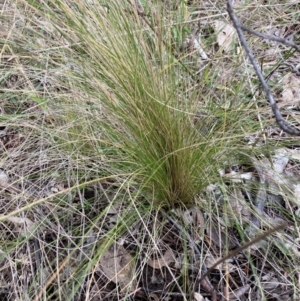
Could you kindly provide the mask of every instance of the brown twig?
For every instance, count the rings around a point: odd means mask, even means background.
[[[292,73],[294,73],[298,76],[300,76],[300,70],[292,64],[287,62],[284,62],[284,66],[285,65],[291,68]]]
[[[201,277],[199,281],[201,282],[206,277],[220,264],[227,260],[228,259],[236,255],[240,252],[244,250],[250,246],[265,238],[273,233],[278,231],[286,227],[287,225],[288,224],[284,223],[269,230],[263,233],[252,240],[248,242],[244,245],[230,252],[225,256],[214,263]]]
[[[274,99],[266,81],[258,65],[248,44],[242,31],[245,28],[240,22],[234,13],[232,4],[232,0],[227,0],[227,11],[231,20],[232,20],[234,26],[237,32],[240,41],[246,52],[260,82],[266,94],[268,101],[270,104],[275,117],[277,123],[282,130],[292,135],[300,136],[300,130],[291,125],[285,120],[283,118]],[[286,41],[285,39],[278,41],[281,42]],[[290,45],[288,46],[295,47]],[[264,36],[267,37],[269,36]]]
[[[271,35],[264,34],[256,31],[241,24],[240,26],[242,30],[246,31],[257,36],[262,38],[265,39],[277,42],[285,45],[295,49],[296,51],[300,52],[300,46],[299,46],[292,42],[284,38],[278,37]]]

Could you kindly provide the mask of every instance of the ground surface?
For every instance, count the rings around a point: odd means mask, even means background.
[[[209,131],[208,126],[199,126],[199,117],[207,99],[223,100],[223,95],[245,102],[245,110],[249,109],[249,120],[261,125],[261,129],[244,135],[240,140],[251,149],[258,145],[265,145],[265,152],[253,155],[246,164],[230,162],[226,169],[219,170],[219,183],[212,183],[199,193],[190,208],[175,208],[171,210],[144,209],[140,204],[146,196],[136,196],[138,188],[125,182],[123,177],[111,179],[107,176],[109,163],[103,153],[90,152],[98,140],[99,129],[94,131],[92,122],[87,134],[75,120],[81,120],[81,111],[69,113],[75,99],[83,96],[64,75],[67,68],[73,68],[57,49],[69,47],[46,20],[41,17],[22,1],[6,1],[1,3],[0,58],[0,231],[1,235],[0,258],[1,265],[0,300],[264,300],[300,300],[299,206],[300,200],[300,182],[299,169],[300,151],[299,138],[291,137],[278,129],[248,60],[238,55],[243,51],[228,20],[225,1],[196,1],[163,3],[164,10],[171,12],[178,11],[176,22],[184,25],[174,48],[174,56],[186,56],[182,61],[187,68],[186,87],[198,85],[201,91],[193,122],[201,133]],[[286,119],[297,127],[299,121],[300,77],[293,73],[290,66],[296,67],[300,56],[288,47],[250,35],[246,36]],[[237,13],[242,21],[257,31],[299,41],[299,1],[253,1],[249,4],[236,0]],[[265,231],[284,223],[286,227],[233,256],[213,269],[205,279],[200,278],[216,261]],[[95,112],[86,104],[82,104],[90,119],[101,114],[96,106]],[[216,76],[209,86],[201,87],[201,79],[207,74]],[[137,6],[137,11],[145,27],[148,16]],[[248,103],[256,103],[250,110]],[[69,123],[65,123],[67,112]]]

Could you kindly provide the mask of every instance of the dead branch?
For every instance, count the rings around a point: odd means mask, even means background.
[[[232,4],[232,0],[227,0],[227,11],[230,18],[237,32],[241,44],[245,50],[249,59],[264,90],[269,103],[275,116],[276,121],[278,125],[284,132],[294,135],[300,136],[300,131],[296,128],[283,119],[282,115],[273,97],[270,89],[260,69],[246,40],[242,30],[246,30],[251,33],[267,39],[275,40],[273,36],[264,35],[251,30],[242,25],[234,13]],[[295,47],[296,45],[284,39],[274,37],[278,40],[276,41],[294,48],[299,51],[299,46]]]

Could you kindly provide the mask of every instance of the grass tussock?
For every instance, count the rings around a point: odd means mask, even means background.
[[[182,66],[181,58],[175,51],[176,41],[168,23],[163,23],[166,19],[165,12],[157,2],[153,8],[145,7],[155,23],[147,25],[130,3],[122,1],[115,1],[107,6],[103,5],[95,6],[93,10],[83,1],[74,2],[58,1],[56,4],[62,15],[53,12],[50,19],[56,23],[57,29],[71,46],[65,51],[69,62],[77,66],[74,71],[70,70],[68,79],[76,85],[74,95],[79,89],[84,98],[76,97],[72,102],[77,111],[69,116],[74,120],[75,114],[79,115],[72,130],[75,135],[88,135],[90,123],[84,118],[93,118],[93,131],[99,131],[99,140],[93,142],[95,150],[105,154],[112,165],[116,165],[115,169],[130,176],[130,181],[136,182],[141,189],[141,193],[157,206],[191,205],[196,195],[216,178],[218,169],[227,164],[230,157],[239,157],[236,146],[243,137],[243,130],[241,111],[234,111],[242,105],[238,103],[227,109],[225,95],[220,95],[219,104],[202,96],[197,84],[186,94],[186,77],[190,76]],[[87,117],[85,111],[88,104],[102,109],[102,116],[91,114]],[[200,85],[211,84],[209,76]],[[53,7],[49,7],[47,12],[56,11]]]

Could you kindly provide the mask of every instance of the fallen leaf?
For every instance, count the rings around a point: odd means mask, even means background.
[[[100,264],[103,272],[107,278],[115,283],[120,285],[122,289],[127,289],[131,286],[132,290],[136,289],[135,288],[135,280],[131,278],[134,276],[135,267],[135,263],[134,259],[127,251],[122,245],[115,243],[107,249],[107,251],[101,256],[100,260]]]
[[[250,221],[251,217],[250,207],[245,205],[246,201],[245,198],[240,189],[234,188],[233,192],[232,194],[228,196],[228,202],[230,206],[230,208],[227,212],[227,219],[226,219],[230,224],[230,226],[233,226],[236,222],[236,220],[241,218],[247,221]]]
[[[232,44],[234,39],[235,39],[235,30],[233,26],[223,21],[217,20],[214,23],[216,31],[217,31],[217,42],[220,48],[222,48],[225,52],[229,52],[232,48]]]
[[[148,260],[147,263],[150,266],[155,269],[160,269],[165,266],[168,266],[170,263],[175,262],[175,256],[172,250],[170,249],[168,249],[161,258],[153,260]]]
[[[247,284],[243,286],[238,289],[237,289],[229,294],[229,300],[241,300],[241,297],[245,297],[245,294],[250,290],[250,286],[251,285]]]
[[[296,76],[292,73],[290,73],[285,76],[284,76],[282,80],[282,84],[283,88],[281,97],[282,101],[283,102],[279,104],[279,107],[286,106],[291,106],[293,107],[298,105],[300,101],[300,91],[299,89],[300,81],[299,77]]]
[[[289,161],[288,154],[288,152],[284,149],[278,149],[275,151],[275,155],[273,157],[273,164],[275,171],[279,173],[283,173]]]
[[[236,241],[233,240],[233,238],[223,231],[221,229],[215,222],[211,221],[212,222],[207,223],[206,231],[207,235],[210,239],[219,249],[228,248],[229,250],[234,248],[237,246]]]
[[[204,301],[204,297],[200,294],[196,292],[195,291],[194,296],[195,301]]]
[[[8,176],[4,171],[0,169],[0,188],[7,188],[9,185],[9,181]]]

